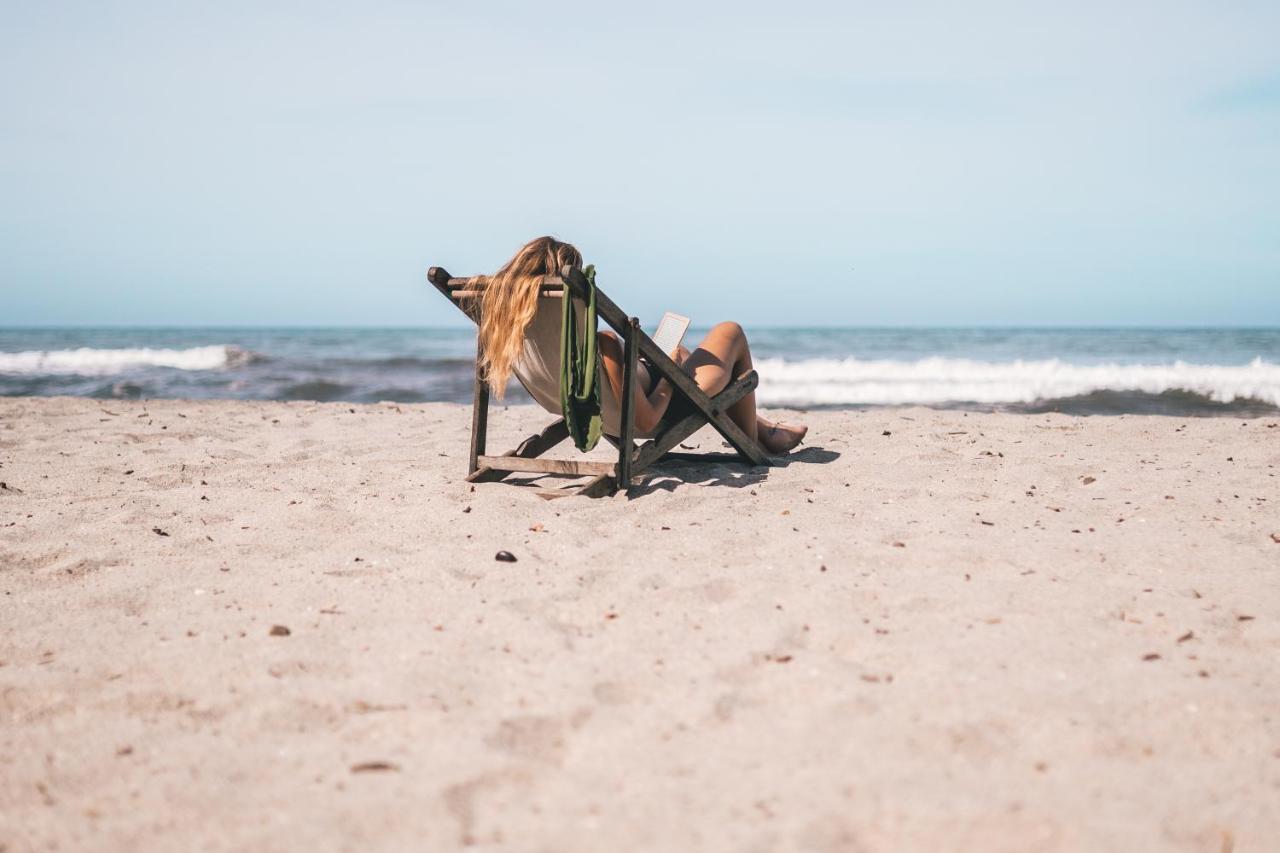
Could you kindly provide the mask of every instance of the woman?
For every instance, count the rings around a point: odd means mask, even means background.
[[[582,267],[582,256],[572,245],[544,236],[528,243],[487,282],[481,305],[480,338],[483,370],[492,392],[501,399],[513,371],[538,402],[553,412],[559,408],[559,346],[561,315],[559,306],[539,307],[539,283],[542,275],[557,274],[564,264]],[[716,325],[692,353],[682,347],[674,358],[706,394],[715,395],[737,377],[753,368],[746,335],[737,323],[727,322]],[[727,410],[731,420],[772,454],[784,454],[798,445],[808,431],[806,426],[776,423],[757,415],[753,392]],[[619,436],[619,405],[623,384],[623,349],[621,340],[612,331],[599,332],[598,341],[604,380],[600,385],[604,432]],[[651,434],[669,408],[674,389],[666,378],[653,379],[641,360],[632,410],[638,435]],[[538,342],[538,346],[525,346],[526,339]]]

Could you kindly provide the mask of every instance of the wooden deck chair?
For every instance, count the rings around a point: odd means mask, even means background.
[[[596,498],[630,487],[633,478],[664,457],[695,461],[725,461],[726,454],[687,454],[672,452],[676,446],[707,423],[714,427],[737,452],[737,457],[759,466],[771,464],[768,454],[727,416],[726,410],[757,386],[758,374],[752,370],[736,379],[711,398],[640,328],[638,320],[623,313],[603,291],[596,287],[597,314],[620,335],[624,343],[624,379],[621,400],[620,436],[605,436],[619,451],[616,464],[540,457],[569,436],[562,417],[501,456],[486,455],[486,437],[489,389],[482,375],[478,341],[467,482],[498,482],[515,471],[592,477],[575,493]],[[658,433],[637,448],[632,400],[637,377],[637,358],[642,353],[656,372],[674,385],[673,408],[681,398],[687,401],[674,421],[659,424]],[[483,278],[454,278],[443,268],[431,267],[428,273],[429,283],[478,323],[478,303],[472,298],[483,293]],[[559,276],[543,276],[539,299],[563,299],[566,290],[584,300],[588,294],[588,283],[581,270],[566,265]]]

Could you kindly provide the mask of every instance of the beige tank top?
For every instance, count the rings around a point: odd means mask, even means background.
[[[560,381],[560,360],[562,315],[563,307],[559,299],[543,298],[538,300],[538,308],[525,333],[524,348],[520,357],[513,366],[513,372],[526,390],[546,411],[557,415],[561,414]],[[605,434],[616,437],[620,435],[620,404],[601,365],[597,379],[600,385],[603,427]],[[577,314],[585,327],[585,305]]]

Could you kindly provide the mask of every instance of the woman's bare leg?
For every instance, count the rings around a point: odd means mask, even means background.
[[[746,336],[740,325],[733,322],[724,322],[713,327],[697,348],[682,363],[682,367],[708,396],[713,396],[722,390],[733,380],[752,369],[752,360]],[[729,408],[726,413],[749,437],[759,441],[770,453],[784,453],[795,447],[804,436],[808,427],[796,427],[773,423],[757,415],[754,390]]]

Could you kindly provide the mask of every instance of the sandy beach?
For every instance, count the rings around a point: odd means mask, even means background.
[[[624,498],[540,500],[534,488],[464,484],[469,410],[456,404],[366,405],[9,398],[0,400],[0,850],[330,850],[483,848],[538,851],[1269,850],[1280,836],[1280,442],[1276,419],[1081,418],[905,409],[787,414],[812,425],[806,447],[774,469],[669,464]],[[490,449],[500,452],[546,422],[543,412],[515,406],[492,414]],[[719,437],[705,429],[691,443],[720,451]]]

